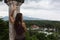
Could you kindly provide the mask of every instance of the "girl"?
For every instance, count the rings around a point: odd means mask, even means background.
[[[17,13],[16,18],[15,16],[15,20],[13,16],[14,14],[15,9],[16,11],[16,5],[14,5],[12,10],[10,14],[10,18],[9,16],[10,21],[13,25],[16,35],[14,40],[25,40],[25,36],[26,28],[25,24],[22,19],[22,13]]]

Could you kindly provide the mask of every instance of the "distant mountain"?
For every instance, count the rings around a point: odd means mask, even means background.
[[[31,17],[23,16],[23,20],[41,20],[43,19],[35,18]],[[9,20],[9,18],[10,17],[7,16],[3,17],[3,20]]]
[[[4,19],[2,20],[6,20],[5,21],[10,19],[8,18],[10,17],[6,16],[2,18]]]
[[[53,21],[57,21],[55,20],[49,20],[45,19],[35,18],[31,17],[23,16],[23,20],[42,20]],[[5,21],[10,19],[8,18],[10,17],[6,16],[2,18],[4,19],[2,20],[6,20]]]
[[[23,16],[23,20],[41,20],[43,19],[35,18],[31,17]]]

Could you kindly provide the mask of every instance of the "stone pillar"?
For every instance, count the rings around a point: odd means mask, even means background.
[[[22,4],[23,2],[24,4],[24,0],[4,0],[4,1],[9,7],[9,16],[12,9],[13,4],[15,4],[17,7],[16,11],[14,13],[14,19],[17,13],[20,13],[20,7]],[[9,40],[14,40],[15,35],[15,31],[12,23],[9,21]]]
[[[9,7],[9,14],[11,11],[14,3],[15,4],[16,4],[17,7],[15,12],[14,13],[14,18],[18,12],[19,14],[20,12],[20,7],[22,4],[23,3],[19,3],[15,1],[10,1],[12,2],[8,3]]]

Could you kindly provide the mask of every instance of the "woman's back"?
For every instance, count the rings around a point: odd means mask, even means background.
[[[15,24],[14,27],[14,28],[16,32],[16,34],[20,35],[24,33],[25,31],[23,27],[21,27],[23,26],[19,24]]]

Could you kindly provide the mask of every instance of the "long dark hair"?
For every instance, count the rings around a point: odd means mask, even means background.
[[[24,28],[22,26],[22,13],[17,13],[16,17],[15,18],[14,24],[14,28],[16,32],[16,34],[22,34],[24,32]]]

